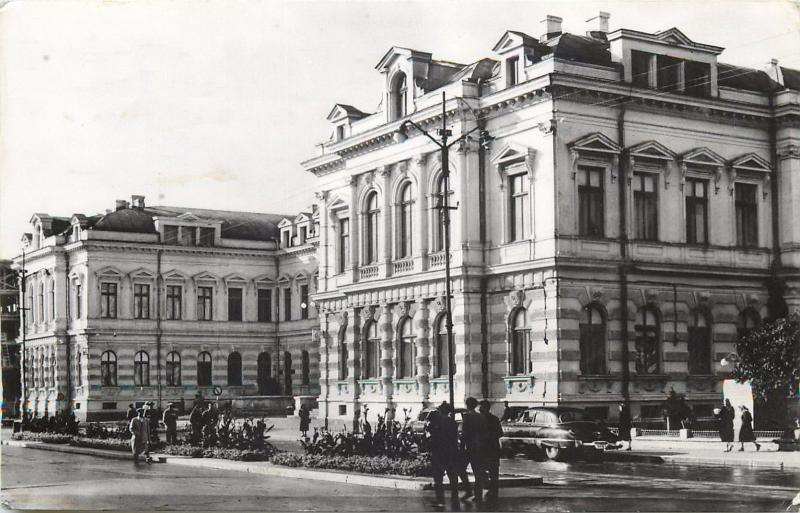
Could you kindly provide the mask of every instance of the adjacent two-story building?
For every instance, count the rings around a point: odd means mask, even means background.
[[[677,28],[655,33],[608,29],[609,15],[601,12],[585,35],[562,33],[560,18],[547,15],[540,38],[509,30],[493,45],[494,56],[465,65],[434,58],[431,53],[393,46],[375,66],[384,79],[380,109],[370,113],[338,103],[328,115],[333,135],[303,167],[316,176],[319,202],[319,289],[314,297],[320,314],[321,416],[353,420],[367,405],[372,415],[388,410],[413,412],[448,398],[448,346],[445,326],[444,239],[439,206],[445,193],[452,205],[451,246],[456,404],[471,396],[522,405],[534,404],[584,406],[602,416],[614,411],[613,404],[629,399],[635,416],[660,416],[660,404],[671,389],[686,395],[698,415],[709,414],[722,397],[720,382],[728,373],[719,361],[735,348],[736,337],[768,316],[769,279],[785,283],[783,301],[792,309],[800,308],[800,125],[800,72],[773,64],[763,71],[720,63],[723,48],[691,40]],[[449,151],[449,189],[443,183],[441,152],[429,137],[405,123],[409,119],[436,138],[442,119],[454,138],[479,129]]]
[[[150,399],[161,404],[170,401],[189,405],[198,391],[208,398],[217,397],[243,411],[285,411],[295,397],[318,395],[318,342],[311,340],[317,314],[309,296],[317,291],[315,214],[284,215],[145,205],[145,197],[133,196],[132,203],[117,201],[116,209],[103,215],[59,217],[36,213],[31,220],[32,232],[23,238],[23,254],[15,259],[15,267],[25,275],[22,293],[24,325],[19,340],[24,347],[25,366],[23,408],[41,414],[71,408],[79,418],[91,420],[118,417],[130,404]]]

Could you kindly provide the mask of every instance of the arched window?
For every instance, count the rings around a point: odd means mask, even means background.
[[[45,320],[44,315],[45,310],[44,307],[44,283],[40,283],[38,290],[38,297],[36,314],[36,318],[37,322],[42,322]]]
[[[228,355],[227,370],[227,382],[229,386],[242,386],[242,358],[239,352],[233,352]]]
[[[101,382],[102,386],[117,386],[117,358],[115,353],[111,351],[107,351],[101,354]]]
[[[412,189],[410,183],[406,183],[401,190],[399,207],[398,254],[398,258],[403,258],[410,257],[412,253],[412,238],[413,234],[412,229],[413,224],[412,221],[413,216],[412,211]]]
[[[442,377],[449,376],[449,366],[450,362],[448,338],[446,323],[446,315],[441,315],[438,320],[436,328],[435,355],[436,356],[434,377]]]
[[[433,251],[444,251],[445,245],[444,232],[445,234],[442,212],[441,205],[443,205],[445,190],[444,175],[442,172],[439,176],[436,182],[435,194],[433,201],[432,209],[435,221],[433,224]],[[448,192],[448,205],[452,207],[452,198],[453,190],[451,185],[447,190]]]
[[[364,342],[363,346],[365,351],[364,358],[365,356],[364,378],[375,378],[379,377],[380,361],[380,340],[378,335],[377,324],[375,321],[371,321],[364,329]]]
[[[349,376],[348,362],[349,354],[345,338],[346,332],[346,326],[342,326],[339,331],[339,380],[346,380]]]
[[[308,351],[304,350],[301,353],[301,371],[302,385],[309,385],[310,381],[310,357]]]
[[[364,263],[368,264],[377,262],[378,258],[379,230],[379,217],[380,211],[377,192],[373,191],[367,197],[363,214],[365,219],[364,256]]]
[[[166,363],[166,386],[181,386],[181,358],[178,352],[173,351],[167,354]]]
[[[212,386],[212,356],[207,352],[204,351],[199,354],[197,360],[197,386]]]
[[[292,357],[290,352],[286,351],[284,353],[284,363],[283,370],[284,382],[284,386],[283,395],[292,395],[292,376],[293,370]]]
[[[392,107],[392,120],[398,119],[404,117],[407,113],[407,83],[406,76],[404,73],[400,73],[394,77],[391,91]]]
[[[150,386],[149,360],[149,356],[147,352],[143,351],[139,351],[134,356],[134,386]]]
[[[694,309],[690,314],[688,325],[688,334],[689,374],[711,374],[711,332],[710,325],[706,316],[700,309]]]
[[[82,374],[82,355],[79,349],[76,348],[75,359],[75,374],[74,372],[75,380],[75,386],[79,387],[83,385]]]
[[[521,308],[514,314],[511,332],[512,375],[519,375],[529,374],[532,371],[530,357],[531,346],[530,337],[530,330],[527,326],[526,312],[525,308]]]
[[[397,374],[399,378],[413,378],[415,366],[415,338],[413,330],[413,323],[411,317],[407,317],[400,323],[399,330],[399,338],[398,363]]]
[[[34,294],[34,290],[33,285],[28,287],[27,299],[27,303],[22,306],[26,309],[21,311],[25,318],[25,324],[29,326],[37,321],[35,321]],[[30,312],[30,315],[25,315],[26,311]]]
[[[660,329],[658,317],[655,310],[650,307],[643,307],[637,314],[637,323],[635,326],[636,337],[635,342],[636,358],[635,367],[637,374],[658,374],[660,371]]]
[[[761,322],[760,316],[756,310],[752,308],[747,308],[740,314],[738,330],[738,338],[742,338],[745,337],[760,326]]]
[[[48,288],[48,312],[49,310],[48,316],[50,320],[55,320],[55,289],[54,280],[50,280]]]
[[[55,355],[51,353],[49,356],[48,379],[48,386],[52,387],[56,387],[56,371],[57,361]]]
[[[257,364],[257,380],[260,395],[269,395],[274,392],[272,384],[271,365],[271,356],[266,352],[259,353]]]
[[[593,375],[606,374],[606,359],[605,355],[606,345],[606,331],[605,320],[600,310],[595,306],[589,304],[583,311],[579,328],[580,330],[580,369],[582,374]]]

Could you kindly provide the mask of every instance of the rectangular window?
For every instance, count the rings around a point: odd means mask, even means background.
[[[340,125],[336,127],[336,141],[340,141],[345,138],[344,137],[344,125]]]
[[[101,318],[117,318],[117,283],[101,283]]]
[[[711,352],[710,329],[707,327],[688,327],[689,374],[697,374],[706,375],[711,373]]]
[[[228,321],[242,321],[242,288],[228,288]]]
[[[339,255],[338,262],[339,266],[338,271],[340,273],[345,271],[350,265],[350,244],[349,223],[349,219],[341,219],[339,222]]]
[[[150,302],[150,286],[146,284],[134,284],[134,318],[139,319],[150,319],[150,314],[149,310]]]
[[[288,248],[290,245],[290,233],[288,230],[284,230],[281,234],[282,238],[282,248]]]
[[[307,228],[304,226],[299,228],[299,244],[304,244],[307,237]]]
[[[197,310],[197,320],[213,320],[213,287],[198,287]]]
[[[82,315],[82,285],[77,283],[75,287],[76,293],[76,299],[75,318],[80,319]]]
[[[707,232],[708,214],[707,192],[709,183],[705,180],[690,178],[686,180],[685,188],[686,192],[686,241],[690,244],[708,244]]]
[[[641,240],[658,240],[658,207],[657,176],[653,174],[643,173],[634,173],[633,180],[635,228],[635,238]]]
[[[300,285],[301,319],[308,319],[309,301],[309,289],[308,285]]]
[[[649,79],[651,54],[645,52],[633,50],[631,54],[632,82],[634,86],[645,88],[650,87]]]
[[[604,237],[604,190],[603,186],[604,168],[580,166],[578,170],[579,218],[579,234],[588,237]]]
[[[757,186],[752,184],[735,183],[735,207],[737,238],[737,245],[741,247],[758,247],[757,196]]]
[[[199,237],[198,246],[209,247],[214,245],[215,228],[199,228]]]
[[[268,289],[258,289],[258,322],[271,322],[272,320],[271,316],[272,306],[272,291]]]
[[[529,197],[529,181],[526,174],[520,174],[509,177],[510,185],[510,215],[511,219],[510,228],[510,241],[516,241],[523,240],[529,237],[530,212]]]
[[[196,228],[192,227],[181,227],[180,234],[180,245],[187,246],[196,246]]]
[[[48,295],[49,295],[48,299],[49,303],[49,319],[54,320],[55,318],[55,295],[54,284],[51,284]]]
[[[291,320],[292,305],[291,298],[291,288],[289,287],[284,289],[284,299],[283,303],[284,311],[284,320]]]
[[[182,287],[179,285],[167,285],[166,308],[166,318],[169,320],[180,320],[182,317]]]
[[[605,324],[582,324],[579,326],[580,362],[580,370],[582,374],[591,375],[601,375],[606,373],[605,356]]]
[[[172,226],[168,225],[164,226],[164,230],[163,234],[164,238],[164,243],[167,244],[178,245],[178,226]]]
[[[506,83],[507,87],[515,85],[519,82],[519,76],[518,72],[519,58],[517,57],[513,57],[506,60]]]
[[[689,95],[699,97],[706,97],[710,96],[710,64],[692,61],[686,61],[684,65],[685,69],[684,78],[684,92]]]
[[[681,86],[680,79],[681,71],[680,71],[682,60],[664,55],[657,55],[657,87],[660,91],[669,92],[674,92],[679,91]]]

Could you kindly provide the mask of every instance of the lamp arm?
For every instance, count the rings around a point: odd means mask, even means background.
[[[440,148],[442,148],[442,144],[429,134],[427,131],[411,120],[406,120],[401,124],[401,128],[405,127],[407,124],[412,126],[415,128],[428,138]]]
[[[471,129],[449,143],[447,146],[448,149],[454,145],[462,141],[463,140],[471,134],[476,131],[480,128],[480,126],[476,126]]]

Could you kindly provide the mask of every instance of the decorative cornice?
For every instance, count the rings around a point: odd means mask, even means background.
[[[782,146],[777,149],[777,155],[781,160],[786,159],[791,159],[800,158],[800,145],[792,144],[789,144]]]

